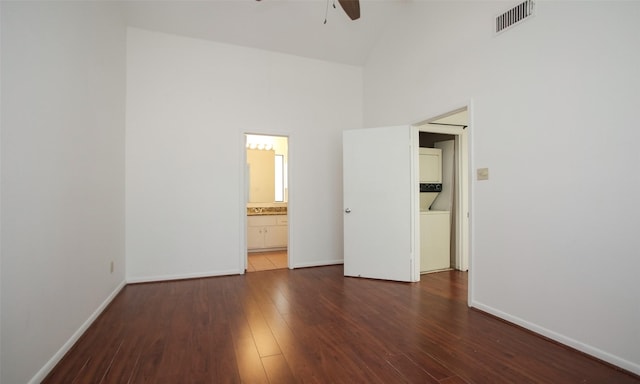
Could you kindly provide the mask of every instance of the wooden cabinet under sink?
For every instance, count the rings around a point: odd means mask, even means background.
[[[282,249],[286,249],[288,244],[288,220],[286,215],[261,215],[257,216],[247,216],[247,247],[248,251],[256,251]]]

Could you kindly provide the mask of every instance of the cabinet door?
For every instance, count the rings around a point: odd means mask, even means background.
[[[265,228],[266,231],[265,236],[265,248],[280,248],[287,247],[288,243],[287,233],[288,226],[279,225],[277,226],[270,226]]]
[[[248,226],[247,229],[247,249],[259,249],[264,248],[264,227]]]

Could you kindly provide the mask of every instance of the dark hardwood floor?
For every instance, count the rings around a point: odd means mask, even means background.
[[[470,308],[466,305],[467,273],[452,271],[423,275],[421,283],[410,284],[342,277],[342,265],[294,270],[282,269],[235,276],[130,285],[124,289],[46,379],[45,383],[381,383],[637,383],[640,379]]]

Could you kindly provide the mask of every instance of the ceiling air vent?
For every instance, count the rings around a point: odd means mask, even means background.
[[[495,32],[496,34],[500,33],[529,18],[534,15],[535,5],[533,0],[527,0],[497,16],[496,17]]]

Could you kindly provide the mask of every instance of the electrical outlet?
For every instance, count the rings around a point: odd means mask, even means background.
[[[489,178],[489,169],[487,168],[478,168],[477,171],[477,180],[488,180]]]
[[[114,271],[114,263],[115,262],[111,261],[110,266],[110,273],[113,273]]]

